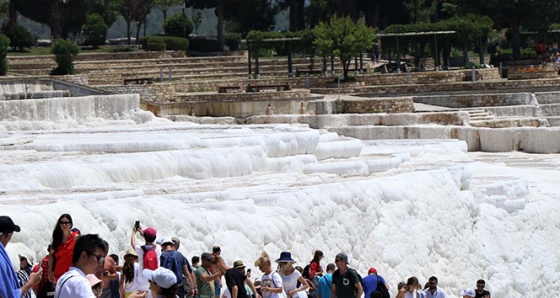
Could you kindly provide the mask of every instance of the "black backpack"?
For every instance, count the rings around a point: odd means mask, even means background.
[[[381,279],[378,275],[377,277],[377,287],[376,292],[380,292],[382,294],[383,298],[390,298],[390,295],[388,290],[386,286],[382,281],[381,283]]]
[[[349,271],[353,271],[356,275],[357,276],[359,281],[362,286],[363,289],[363,279],[361,275],[354,269],[350,268],[348,268]]]
[[[302,276],[305,278],[309,279],[309,271],[311,263],[307,265],[306,265],[303,270]]]

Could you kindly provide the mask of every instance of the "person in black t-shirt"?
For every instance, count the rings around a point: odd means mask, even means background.
[[[245,289],[244,282],[246,276],[237,270],[226,265],[222,257],[218,256],[215,256],[211,263],[213,267],[217,272],[221,272],[224,275],[227,287],[231,295],[231,298],[246,298],[247,294]]]
[[[479,279],[477,282],[477,284],[475,292],[475,298],[491,298],[490,292],[484,289],[485,287],[485,282],[483,279]]]

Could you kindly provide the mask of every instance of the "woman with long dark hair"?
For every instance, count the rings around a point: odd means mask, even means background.
[[[317,275],[321,276],[323,272],[323,270],[321,266],[320,267],[320,262],[323,258],[323,252],[320,250],[316,250],[314,253],[313,259],[310,263],[309,271],[309,275],[307,278],[312,281],[315,275]]]
[[[67,272],[72,264],[72,256],[75,243],[79,235],[79,231],[72,232],[73,222],[72,217],[68,214],[62,214],[58,219],[52,235],[52,243],[49,261],[49,280],[52,282],[56,282],[60,276]]]
[[[124,257],[125,262],[124,263],[122,271],[122,275],[119,281],[120,290],[121,298],[130,298],[131,293],[135,292],[139,290],[138,283],[138,278],[141,273],[138,261],[138,256],[136,252],[132,247],[126,253]]]

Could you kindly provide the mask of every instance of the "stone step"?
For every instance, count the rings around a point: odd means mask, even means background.
[[[539,106],[541,111],[541,115],[544,117],[551,116],[560,116],[560,104],[540,104]]]
[[[533,127],[538,127],[546,125],[546,120],[543,124],[543,120],[535,117],[525,117],[523,118],[499,118],[490,120],[474,121],[469,122],[470,126],[477,127],[499,128],[516,127],[528,126]]]
[[[551,117],[543,117],[548,121],[549,125],[549,126],[554,127],[560,126],[560,116],[555,116]]]
[[[535,93],[536,98],[538,102],[540,105],[545,104],[560,104],[560,92],[543,92],[539,93]]]

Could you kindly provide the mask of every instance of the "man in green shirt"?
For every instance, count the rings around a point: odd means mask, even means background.
[[[363,290],[360,280],[356,271],[348,267],[348,257],[346,254],[341,252],[335,256],[335,263],[338,268],[332,275],[332,279],[331,298],[359,298],[362,296]]]
[[[205,252],[200,256],[201,265],[195,270],[196,284],[198,289],[198,293],[200,298],[214,298],[214,279],[221,276],[221,272],[212,273],[208,270],[211,266],[210,262],[213,258],[212,254]]]

